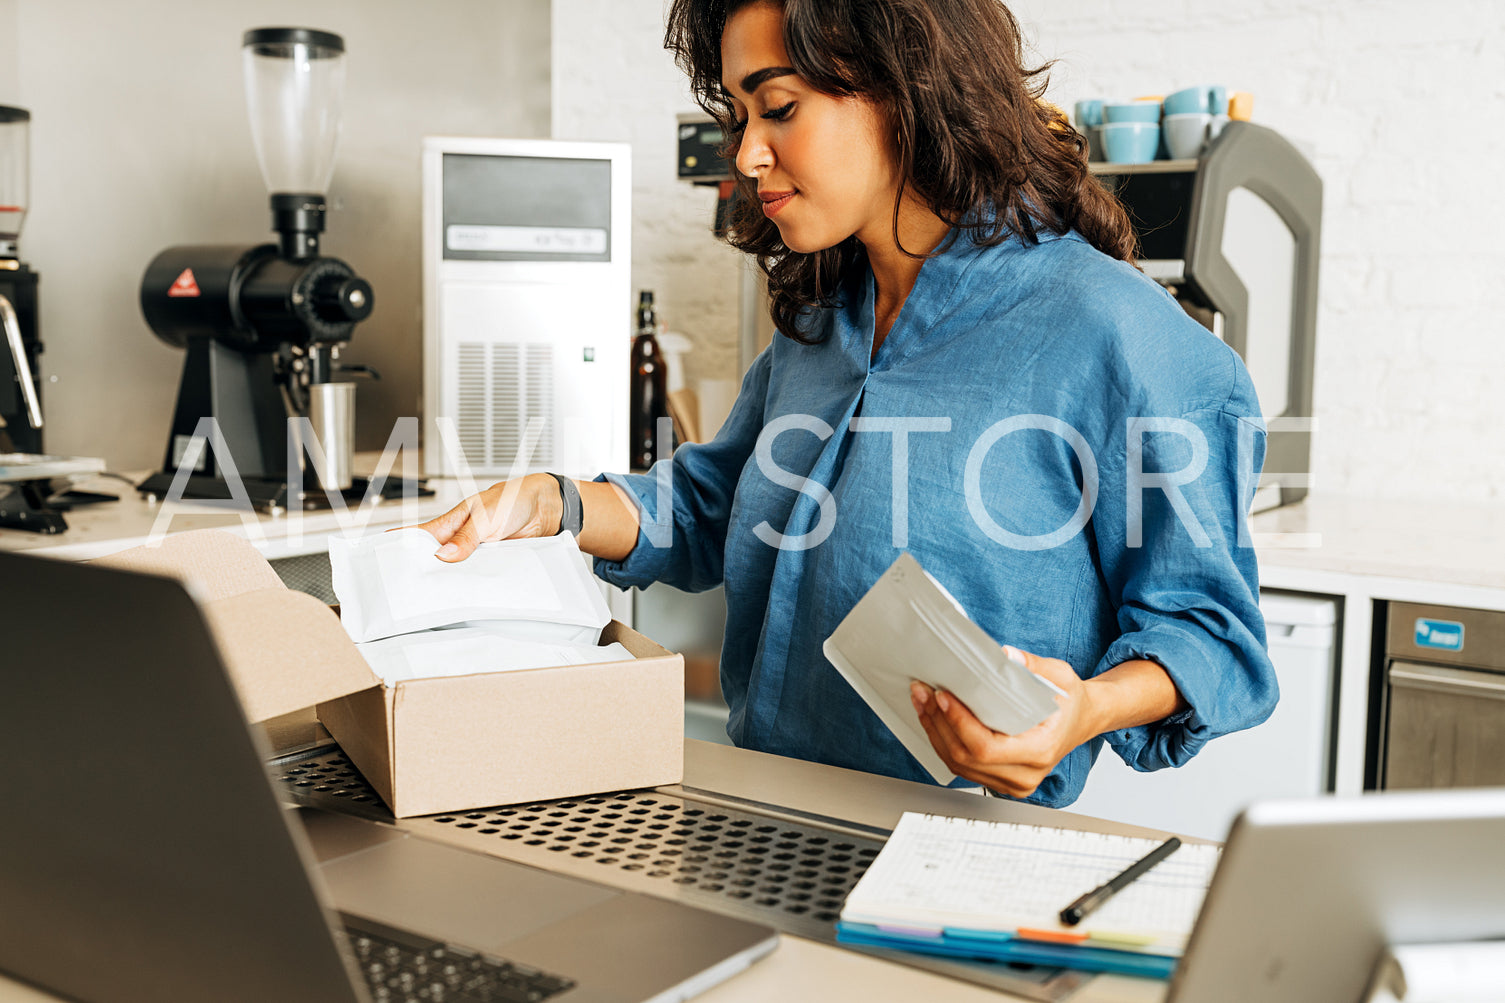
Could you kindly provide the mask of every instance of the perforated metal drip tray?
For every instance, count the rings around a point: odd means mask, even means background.
[[[841,904],[883,846],[887,831],[832,819],[812,817],[686,788],[647,789],[396,820],[337,746],[326,746],[273,761],[273,773],[292,803],[374,819],[424,836],[530,865],[759,922],[806,938],[833,943]],[[1085,981],[1078,973],[1028,966],[950,961],[897,952],[862,949],[910,965],[1047,1001],[1062,1000]]]
[[[442,815],[395,820],[340,751],[327,752],[279,764],[282,781],[295,801],[316,807],[357,813],[450,842],[554,870],[571,871],[603,882],[682,899],[724,900],[723,910],[766,919],[769,910],[783,913],[782,929],[830,941],[843,900],[883,845],[881,839],[839,833],[647,789]]]

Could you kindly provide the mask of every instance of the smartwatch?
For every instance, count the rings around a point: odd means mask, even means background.
[[[553,472],[549,474],[558,482],[563,508],[560,521],[560,528],[557,535],[567,532],[578,539],[583,527],[583,506],[578,487],[573,480],[562,475]]]

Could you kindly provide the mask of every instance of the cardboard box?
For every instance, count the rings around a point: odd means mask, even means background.
[[[600,643],[621,642],[635,660],[409,681],[388,688],[371,671],[340,624],[336,614],[313,597],[287,589],[270,566],[245,539],[220,531],[197,531],[167,538],[159,548],[142,547],[98,560],[99,564],[180,578],[198,598],[250,721],[262,722],[317,705],[319,719],[398,818],[676,783],[683,777],[683,659],[614,620],[604,631]]]

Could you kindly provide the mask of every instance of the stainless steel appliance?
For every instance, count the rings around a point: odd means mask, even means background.
[[[1388,608],[1378,756],[1378,786],[1387,789],[1469,787],[1505,785],[1505,612],[1392,602]]]
[[[1295,502],[1305,496],[1310,468],[1310,429],[1323,185],[1311,163],[1286,139],[1271,129],[1245,122],[1230,122],[1199,158],[1134,164],[1092,163],[1089,168],[1125,204],[1141,240],[1141,268],[1174,293],[1184,309],[1235,349],[1248,366],[1270,427],[1263,482],[1253,507],[1257,511]]]
[[[362,499],[368,485],[350,476],[354,386],[338,382],[339,375],[371,370],[338,365],[339,350],[373,309],[372,287],[345,262],[319,254],[319,236],[325,228],[325,193],[333,172],[345,75],[344,42],[338,34],[301,28],[262,28],[244,33],[244,74],[253,136],[270,199],[273,226],[279,242],[250,246],[182,246],[165,249],[148,266],[141,286],[141,308],[156,336],[187,353],[162,471],[139,484],[141,492],[166,497],[246,499],[258,509],[329,503],[346,491]],[[288,441],[307,418],[319,449],[304,440]],[[388,478],[379,486],[383,494],[396,495],[409,486]]]

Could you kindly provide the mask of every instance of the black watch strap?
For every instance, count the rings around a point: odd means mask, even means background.
[[[578,539],[583,528],[583,506],[578,487],[573,480],[562,475],[553,472],[549,473],[558,483],[563,506],[558,533],[568,532]]]

